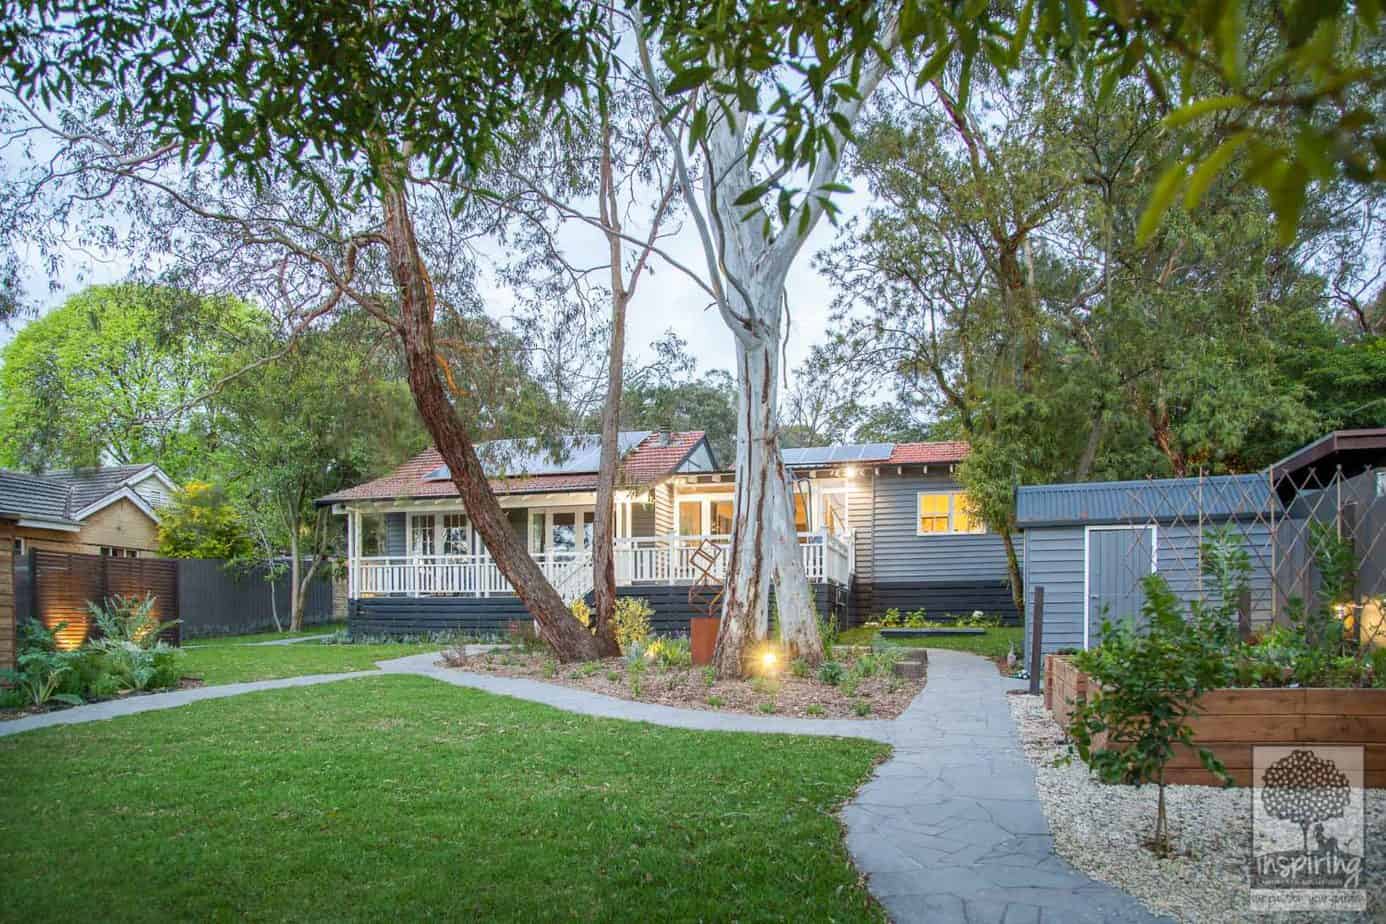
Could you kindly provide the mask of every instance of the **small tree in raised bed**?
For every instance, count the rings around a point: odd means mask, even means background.
[[[1221,616],[1197,606],[1186,622],[1180,602],[1159,574],[1144,578],[1146,629],[1139,630],[1129,622],[1114,624],[1104,619],[1099,647],[1075,655],[1074,664],[1094,679],[1086,702],[1077,706],[1069,730],[1075,750],[1103,782],[1137,785],[1154,783],[1158,788],[1156,824],[1149,846],[1162,857],[1171,851],[1167,819],[1165,768],[1180,743],[1196,750],[1205,769],[1225,780],[1229,778],[1221,762],[1210,751],[1196,746],[1189,725],[1200,694],[1224,682],[1227,672],[1225,633],[1219,626]]]

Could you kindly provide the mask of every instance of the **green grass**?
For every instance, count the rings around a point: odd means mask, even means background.
[[[1013,643],[1018,654],[1023,651],[1023,627],[987,628],[985,635],[959,636],[940,636],[925,638],[890,638],[889,643],[909,647],[923,647],[965,651],[989,657],[1003,657],[1007,654],[1009,645]],[[838,644],[851,645],[869,645],[879,636],[878,628],[858,627],[842,631]]]
[[[316,674],[374,670],[376,661],[439,650],[444,646],[436,643],[403,643],[328,645],[311,642],[290,645],[249,647],[228,645],[217,645],[187,649],[181,668],[184,675],[202,678],[206,684],[221,684]]]
[[[8,795],[0,803],[0,868],[5,869],[3,918],[16,921],[309,920],[803,920],[882,921],[848,861],[833,813],[888,749],[866,741],[693,732],[583,717],[416,677],[379,676],[302,689],[275,691],[0,739],[0,770]]]
[[[344,623],[339,622],[312,626],[298,632],[277,632],[271,631],[241,635],[186,638],[184,643],[189,646],[211,646],[234,645],[270,641],[281,639],[328,635],[346,627]]]

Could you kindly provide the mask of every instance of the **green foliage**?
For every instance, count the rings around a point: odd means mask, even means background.
[[[690,644],[687,639],[656,638],[647,646],[645,653],[646,657],[665,669],[691,667],[692,661]]]
[[[1103,620],[1098,647],[1074,655],[1074,664],[1093,679],[1091,694],[1075,711],[1069,731],[1077,753],[1104,782],[1138,785],[1154,783],[1160,792],[1152,846],[1162,854],[1170,850],[1165,812],[1165,767],[1179,744],[1196,750],[1205,769],[1227,780],[1225,768],[1211,751],[1195,745],[1189,722],[1197,713],[1197,699],[1203,692],[1226,684],[1231,675],[1227,652],[1231,633],[1220,613],[1194,610],[1186,621],[1179,601],[1159,574],[1145,577],[1144,632],[1128,622],[1117,625]]]
[[[632,645],[643,644],[651,635],[650,617],[655,613],[646,599],[634,597],[617,597],[614,610],[615,631],[618,644],[625,650]]]
[[[69,654],[57,651],[53,632],[32,620],[24,628],[20,649],[16,659],[17,669],[0,671],[0,682],[13,686],[18,693],[18,699],[29,705],[42,706],[52,701],[73,705],[82,703],[82,698],[78,695],[59,691],[64,678],[72,669]]]
[[[846,673],[841,664],[835,661],[825,661],[819,666],[818,677],[819,681],[830,686],[836,686],[842,683]]]
[[[204,398],[227,353],[264,326],[264,315],[238,300],[206,298],[171,288],[126,284],[90,287],[23,327],[0,353],[0,466],[30,469],[95,466],[113,460],[120,463],[157,463],[177,481],[206,471],[206,441],[209,435]]]
[[[617,643],[625,654],[629,654],[634,646],[642,652],[654,651],[659,646],[673,644],[664,640],[657,640],[646,649],[645,645],[651,634],[650,617],[655,613],[645,598],[629,597],[617,597],[614,609],[614,626]],[[579,623],[590,631],[595,631],[593,610],[583,599],[576,599],[569,606],[570,612]]]
[[[622,391],[621,420],[623,426],[640,429],[704,430],[716,457],[723,464],[729,464],[734,457],[734,442],[736,431],[736,387],[730,375],[723,370],[708,370],[698,379],[646,377],[627,383]]]
[[[866,717],[870,715],[872,710],[872,706],[870,702],[865,700],[859,700],[853,703],[853,713],[859,717]]]
[[[822,705],[817,703],[812,703],[807,705],[805,711],[807,715],[817,717],[825,715],[826,711]]]
[[[790,668],[792,676],[803,679],[811,675],[811,666],[804,658],[796,658],[791,661]]]
[[[144,597],[139,597],[116,594],[99,603],[88,603],[88,613],[100,631],[100,642],[128,643],[144,649],[152,649],[159,644],[159,632],[177,625],[181,620],[161,620],[154,609],[158,601],[154,595],[147,593]]]
[[[357,201],[360,184],[379,179],[383,153],[408,147],[440,179],[475,176],[512,121],[563,110],[567,92],[585,83],[596,66],[606,21],[597,8],[550,2],[519,6],[504,0],[489,0],[459,8],[413,2],[384,17],[367,8],[345,4],[309,13],[298,6],[249,9],[215,0],[200,0],[192,6],[143,3],[130,16],[90,32],[103,7],[81,0],[52,17],[44,4],[8,5],[2,57],[22,96],[44,107],[86,88],[113,102],[112,115],[127,125],[136,122],[156,135],[177,139],[190,159],[224,161],[259,189],[280,179],[297,180],[328,200],[348,206]],[[317,173],[324,163],[348,166],[337,184],[327,185]]]
[[[706,687],[711,688],[715,683],[717,678],[715,668],[710,665],[702,667],[702,678]]]
[[[718,695],[712,694],[707,696],[706,701],[707,705],[713,708],[719,708],[725,704],[724,698]]]
[[[230,381],[213,399],[211,408],[219,437],[215,460],[232,500],[263,554],[296,550],[313,558],[332,554],[341,541],[341,520],[313,503],[318,498],[370,478],[423,448],[426,441],[407,389],[368,348],[355,316],[344,317],[331,326],[301,333],[290,352]],[[269,334],[246,343],[223,361],[228,374],[265,359],[288,346],[279,338]]]
[[[239,515],[222,489],[209,483],[193,480],[183,485],[160,511],[158,552],[161,556],[176,558],[234,560],[251,554],[252,545]]]

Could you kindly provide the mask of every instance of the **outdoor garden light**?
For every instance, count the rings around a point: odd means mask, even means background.
[[[775,667],[777,658],[776,653],[772,650],[767,650],[762,654],[761,659],[763,668],[768,672],[773,671]]]

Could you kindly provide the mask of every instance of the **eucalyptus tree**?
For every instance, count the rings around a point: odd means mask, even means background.
[[[118,185],[177,212],[178,222],[158,233],[185,260],[198,255],[223,266],[220,280],[259,285],[281,308],[289,334],[298,334],[348,304],[370,315],[398,338],[414,403],[458,490],[470,519],[560,659],[595,656],[596,641],[573,617],[506,521],[477,456],[470,429],[452,399],[470,385],[466,370],[440,362],[436,318],[465,307],[451,292],[466,288],[467,201],[430,180],[453,180],[479,168],[508,123],[555,102],[585,77],[602,30],[595,9],[577,10],[558,3],[397,4],[392,6],[237,4],[208,0],[192,4],[151,3],[115,12],[99,4],[6,4],[5,59],[27,125],[45,120],[39,106],[96,103],[48,127],[71,169],[109,205]],[[71,199],[41,176],[36,180],[55,201],[58,220],[68,218]],[[199,267],[199,277],[211,283],[215,271]]]
[[[866,101],[884,77],[900,41],[900,24],[895,14],[873,9],[875,51],[850,72],[818,74],[816,80],[832,79],[848,86],[823,114],[825,150],[815,152],[802,172],[811,197],[794,206],[784,191],[766,210],[771,184],[763,178],[768,160],[758,158],[774,146],[762,144],[768,123],[759,117],[755,85],[739,96],[729,69],[719,70],[715,59],[705,66],[708,98],[702,106],[681,111],[670,106],[658,70],[677,49],[677,41],[657,46],[658,33],[641,27],[639,51],[649,89],[664,117],[660,120],[674,156],[683,199],[703,247],[705,287],[733,338],[738,389],[734,524],[725,580],[724,611],[713,661],[720,676],[740,676],[749,644],[767,637],[770,580],[774,580],[781,641],[791,654],[815,663],[823,653],[796,535],[788,474],[782,460],[778,414],[781,343],[784,331],[786,277],[810,232],[829,208],[845,145]],[[794,164],[768,167],[788,174]]]
[[[591,390],[599,395],[600,459],[595,504],[593,564],[594,582],[594,631],[603,654],[619,654],[614,618],[616,601],[614,498],[620,472],[619,438],[625,368],[627,314],[641,280],[653,272],[652,259],[672,259],[659,245],[673,232],[669,227],[676,189],[669,167],[670,161],[650,99],[619,59],[603,72],[593,110],[556,129],[536,130],[533,137],[515,146],[496,173],[500,207],[520,220],[517,236],[527,257],[509,277],[559,307],[565,321],[584,319],[598,302],[608,304],[604,349],[571,355],[570,364],[593,369],[599,356],[605,355],[604,388]],[[594,238],[605,249],[605,262],[580,259],[582,242]],[[628,31],[624,18],[611,13],[608,20],[613,48]],[[589,417],[580,407],[574,417]]]

